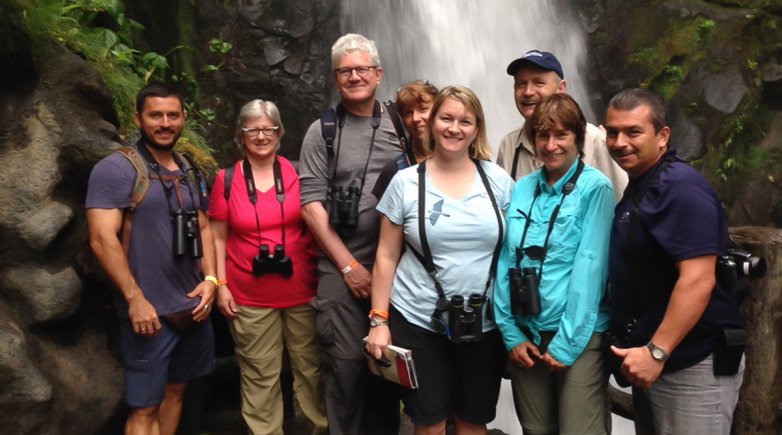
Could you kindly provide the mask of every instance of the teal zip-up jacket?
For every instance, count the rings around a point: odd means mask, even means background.
[[[515,183],[506,218],[507,233],[499,259],[494,291],[494,305],[495,321],[501,331],[507,351],[528,340],[540,346],[540,331],[557,332],[545,351],[565,366],[571,366],[582,352],[594,332],[606,332],[608,325],[608,310],[603,302],[606,292],[610,231],[614,214],[614,198],[611,182],[599,171],[586,164],[574,188],[564,199],[551,233],[539,283],[541,313],[535,316],[511,314],[508,269],[516,266],[516,249],[520,244],[528,214],[532,218],[523,247],[543,246],[553,211],[560,202],[563,187],[576,171],[578,159],[563,177],[551,186],[546,185],[544,167]],[[539,271],[540,262],[523,256],[520,267],[532,267]],[[538,185],[541,193],[530,210]],[[532,336],[528,338],[520,327],[525,327]]]

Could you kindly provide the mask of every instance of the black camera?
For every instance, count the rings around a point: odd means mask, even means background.
[[[181,209],[173,210],[170,217],[173,228],[173,256],[190,256],[194,258],[200,258],[202,255],[202,246],[198,213],[195,211],[185,211]]]
[[[267,273],[277,273],[286,278],[291,277],[293,270],[292,261],[285,253],[283,245],[275,245],[273,256],[270,252],[268,244],[259,246],[259,254],[254,257],[252,261],[252,274],[257,277]]]
[[[541,312],[541,307],[539,295],[537,272],[535,268],[508,268],[511,308],[511,313],[516,314],[537,315]]]
[[[466,305],[463,296],[459,295],[453,296],[448,307],[448,319],[449,339],[453,342],[457,343],[474,342],[482,339],[483,313],[484,297],[476,292],[470,295]]]
[[[328,204],[329,223],[336,228],[344,232],[349,232],[354,230],[358,223],[359,212],[360,192],[359,187],[349,187],[346,189],[341,186],[337,187],[330,187],[329,191],[327,204]]]
[[[723,255],[718,257],[717,262],[716,273],[717,279],[721,287],[734,295],[737,299],[741,300],[744,297],[745,285],[739,278],[746,277],[752,277],[757,278],[761,277],[765,274],[767,265],[764,257],[754,256],[749,252],[739,249],[728,249]]]

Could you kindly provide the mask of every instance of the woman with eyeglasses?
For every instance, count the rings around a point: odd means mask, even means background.
[[[405,128],[409,134],[411,142],[408,149],[394,161],[388,163],[381,171],[372,192],[377,199],[381,198],[392,178],[399,170],[415,164],[430,156],[430,152],[426,150],[424,143],[427,123],[433,102],[438,92],[437,88],[426,80],[417,80],[405,84],[398,88],[396,94],[395,107],[402,120]]]
[[[316,270],[314,242],[301,217],[299,182],[296,172],[288,160],[276,154],[284,131],[278,108],[271,101],[252,100],[241,108],[236,124],[235,141],[244,156],[230,168],[218,172],[211,192],[209,215],[215,239],[219,285],[217,297],[219,310],[226,316],[235,345],[235,352],[241,375],[242,414],[252,434],[282,433],[283,405],[279,378],[282,362],[283,344],[288,351],[294,376],[294,392],[303,412],[318,431],[324,432],[327,425],[321,392],[320,350],[316,338],[315,313],[308,303],[316,291]]]
[[[495,320],[502,334],[509,361],[509,368],[518,416],[525,433],[541,434],[560,433],[604,434],[605,398],[607,375],[601,348],[601,334],[607,330],[608,312],[602,303],[606,292],[609,238],[614,208],[613,190],[610,182],[601,172],[581,162],[586,126],[584,115],[575,101],[566,94],[555,94],[538,103],[526,126],[527,132],[544,167],[516,182],[507,216],[507,235],[499,261],[494,293]]]
[[[366,351],[376,359],[383,358],[389,344],[411,349],[417,373],[418,389],[403,389],[401,398],[418,434],[445,434],[447,418],[453,414],[456,433],[486,433],[486,424],[494,419],[505,358],[500,334],[491,318],[491,284],[498,254],[503,240],[504,222],[502,216],[509,202],[512,179],[502,168],[488,161],[490,154],[483,111],[477,96],[467,87],[454,86],[443,89],[434,99],[423,145],[431,157],[396,174],[376,208],[382,214],[380,236],[372,282],[370,328]]]

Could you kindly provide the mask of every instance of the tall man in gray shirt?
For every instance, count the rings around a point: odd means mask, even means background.
[[[312,303],[317,311],[317,326],[323,351],[326,410],[331,434],[397,434],[399,421],[399,398],[393,384],[368,373],[362,350],[362,341],[369,329],[371,274],[379,230],[379,219],[375,208],[377,201],[371,191],[383,166],[401,153],[402,149],[388,113],[383,113],[375,95],[383,73],[375,43],[358,34],[347,34],[338,39],[332,48],[332,64],[341,102],[336,111],[336,128],[332,154],[328,151],[320,121],[314,121],[305,136],[300,157],[300,175],[302,215],[320,247],[318,266],[319,277],[318,294]],[[335,204],[335,198],[343,200],[344,210]],[[357,202],[358,208],[351,211],[350,202]]]

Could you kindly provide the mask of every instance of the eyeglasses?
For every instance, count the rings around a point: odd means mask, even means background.
[[[280,126],[273,126],[275,127],[253,128],[241,128],[245,135],[252,138],[257,137],[262,133],[266,137],[272,136],[279,130]]]
[[[370,71],[379,68],[376,66],[363,66],[359,67],[348,68],[350,67],[342,68],[338,68],[334,70],[337,75],[340,79],[346,79],[350,77],[355,70],[359,77],[365,77]]]

